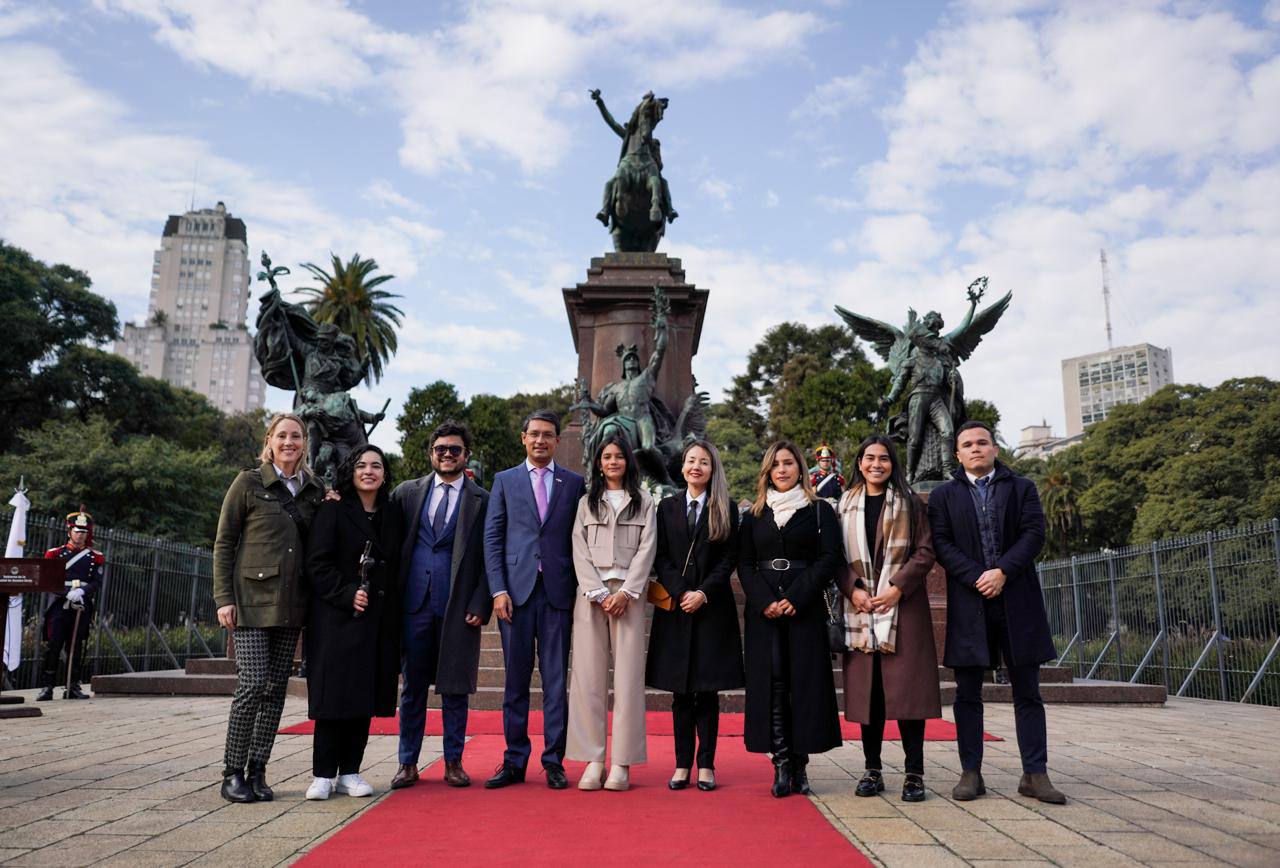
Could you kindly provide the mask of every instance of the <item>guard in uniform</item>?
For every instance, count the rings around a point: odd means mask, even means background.
[[[824,442],[815,451],[814,456],[817,461],[817,465],[810,469],[810,482],[817,496],[828,500],[834,503],[842,496],[846,483],[839,471],[839,465],[834,452],[831,447]]]
[[[63,699],[88,699],[80,685],[83,668],[85,645],[94,611],[94,600],[102,582],[105,560],[104,555],[92,548],[93,517],[82,509],[65,517],[69,542],[45,552],[44,558],[61,558],[65,563],[66,590],[53,596],[53,601],[44,613],[43,632],[44,644],[43,667],[43,689],[36,699],[42,701],[52,700],[54,685],[65,682],[66,664],[61,661],[63,651],[71,655],[74,641],[74,657],[69,688],[64,688]]]

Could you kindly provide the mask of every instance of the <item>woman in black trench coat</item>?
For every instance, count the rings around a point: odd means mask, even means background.
[[[658,509],[656,572],[659,581],[677,604],[672,610],[654,609],[646,671],[646,685],[674,693],[672,706],[676,767],[668,787],[678,790],[688,787],[697,742],[698,789],[709,791],[715,789],[714,762],[719,720],[719,691],[737,689],[745,685],[737,608],[730,579],[737,561],[737,508],[730,498],[724,472],[716,447],[705,440],[695,440],[683,449],[682,472],[688,489],[664,499]]]
[[[823,591],[843,565],[843,547],[838,520],[831,505],[813,494],[800,450],[790,441],[778,441],[766,451],[759,475],[756,500],[741,522],[738,573],[746,597],[745,622],[746,701],[745,743],[749,752],[771,752],[775,771],[772,793],[777,797],[810,792],[806,770],[809,755],[835,748],[842,743],[827,630]]]
[[[333,789],[354,796],[370,796],[374,790],[359,774],[372,716],[391,716],[395,713],[400,665],[400,598],[398,561],[403,533],[399,509],[389,501],[390,482],[384,454],[377,446],[367,445],[349,454],[338,473],[341,502],[325,502],[315,516],[309,538],[307,572],[311,595],[306,639],[308,666],[309,717],[316,721],[313,749],[313,781],[306,794],[307,799],[326,800]],[[369,550],[368,591],[360,587],[360,562],[367,545]]]

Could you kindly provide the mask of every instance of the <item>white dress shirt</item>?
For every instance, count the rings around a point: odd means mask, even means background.
[[[441,496],[448,494],[449,499],[446,509],[445,520],[446,524],[451,520],[459,502],[463,484],[463,475],[459,476],[451,482],[445,482],[436,477],[431,489],[429,496],[427,511],[428,521],[433,521]],[[446,489],[453,489],[452,492],[446,492]]]

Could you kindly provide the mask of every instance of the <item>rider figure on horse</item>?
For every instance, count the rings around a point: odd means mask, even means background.
[[[619,124],[605,106],[599,88],[590,92],[605,122],[623,141],[617,169],[605,186],[602,207],[596,217],[608,228],[612,222],[615,234],[629,216],[624,194],[636,191],[646,191],[649,206],[647,216],[649,224],[657,224],[659,236],[664,222],[674,221],[678,215],[672,207],[668,183],[660,174],[663,167],[659,140],[653,137],[653,131],[662,119],[668,100],[656,98],[651,91],[646,93],[625,126]]]

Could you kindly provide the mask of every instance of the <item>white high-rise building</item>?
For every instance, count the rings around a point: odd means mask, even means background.
[[[161,248],[154,254],[147,323],[126,325],[114,351],[131,361],[143,374],[204,394],[216,408],[230,414],[263,407],[267,386],[261,374],[246,321],[251,281],[245,223],[229,214],[220,201],[215,207],[169,216],[162,234]]]
[[[1067,438],[1082,433],[1086,426],[1103,420],[1114,405],[1138,403],[1173,381],[1171,351],[1145,343],[1102,351],[1061,361]]]

